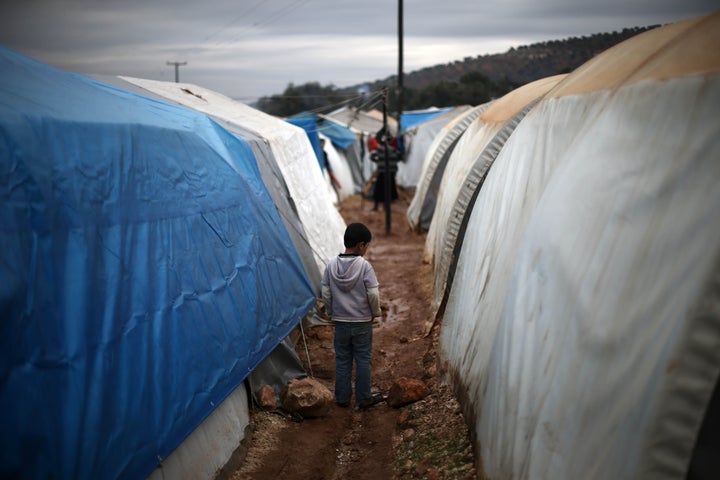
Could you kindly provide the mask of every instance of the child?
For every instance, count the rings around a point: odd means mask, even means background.
[[[323,274],[322,283],[322,297],[327,312],[335,326],[334,345],[336,360],[335,399],[338,406],[345,407],[349,406],[352,394],[351,381],[353,358],[356,365],[355,394],[356,403],[361,410],[375,404],[371,391],[372,320],[381,316],[379,297],[379,285],[372,265],[363,257],[367,251],[372,237],[370,230],[363,223],[351,223],[346,229],[344,236],[345,252],[330,260]]]

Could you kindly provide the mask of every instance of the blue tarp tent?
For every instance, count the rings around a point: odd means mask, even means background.
[[[311,144],[322,170],[326,168],[323,160],[321,160],[323,156],[319,138],[318,131],[315,119],[311,118],[287,118],[286,122],[301,128],[305,131]]]
[[[330,184],[339,202],[360,191],[364,184],[361,161],[362,155],[362,138],[346,127],[329,118],[310,112],[301,112],[286,120],[286,121],[304,129],[312,144],[321,167],[328,172]],[[330,145],[321,146],[321,140],[329,139]]]
[[[431,109],[415,111],[410,111],[404,112],[401,116],[401,123],[402,133],[403,133],[417,126],[429,121],[454,109],[456,107],[448,107],[441,109]]]
[[[304,270],[258,172],[249,146],[202,114],[126,92],[80,75],[63,73],[0,46],[0,338],[0,478],[67,478],[80,479],[145,478],[248,374],[294,327],[316,301]]]
[[[314,125],[307,123],[309,127],[329,138],[333,145],[343,150],[348,149],[353,143],[357,141],[357,136],[348,128],[332,120],[328,120],[316,114],[308,112],[304,112],[296,115],[287,120],[293,123],[298,120],[312,120]]]

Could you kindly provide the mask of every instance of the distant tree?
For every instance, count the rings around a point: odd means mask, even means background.
[[[503,54],[486,54],[424,68],[405,74],[404,81],[403,108],[407,110],[468,104],[477,105],[499,97],[523,84],[560,73],[568,73],[603,51],[628,38],[659,26],[655,25],[648,27],[635,27],[616,32],[569,38],[513,47]],[[331,85],[323,86],[316,82],[297,86],[290,83],[283,94],[261,98],[254,106],[270,114],[281,116],[290,116],[303,111],[327,111],[358,95],[358,85],[339,89]],[[388,114],[397,113],[397,101],[395,89],[398,78],[391,76],[384,79],[371,82],[364,82],[361,86],[368,86],[371,93],[388,86]],[[380,108],[376,103],[373,107]]]
[[[274,95],[270,97],[261,97],[256,104],[257,108],[269,114],[284,117],[291,116],[301,112],[310,111],[316,112],[330,109],[335,105],[339,104],[348,97],[337,91],[336,87],[332,85],[323,86],[316,82],[311,82],[297,86],[292,83],[289,83],[282,95]]]

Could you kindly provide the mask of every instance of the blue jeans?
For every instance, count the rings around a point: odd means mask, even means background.
[[[371,399],[371,370],[372,340],[373,334],[371,321],[366,322],[335,322],[334,346],[336,359],[335,400],[339,403],[349,403],[352,395],[351,383],[353,360],[354,358],[356,366],[355,389],[355,399],[358,404]]]

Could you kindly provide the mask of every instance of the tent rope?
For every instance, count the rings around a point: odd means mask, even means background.
[[[308,349],[304,328],[301,320],[300,324],[300,328],[302,336],[306,354],[308,366],[308,368],[310,372],[310,377],[314,377]]]

